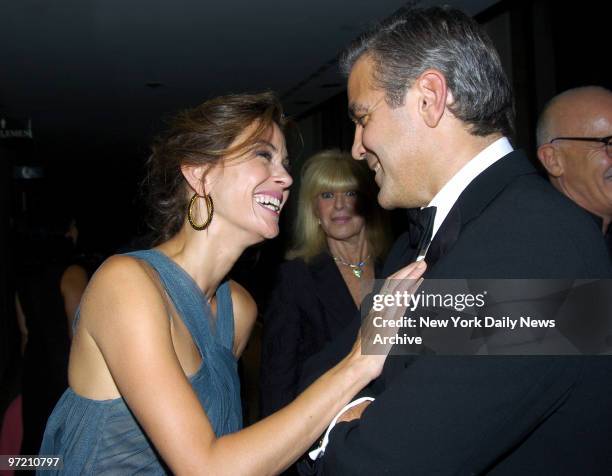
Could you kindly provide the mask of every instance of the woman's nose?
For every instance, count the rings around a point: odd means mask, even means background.
[[[293,179],[284,166],[281,166],[281,170],[277,175],[275,181],[280,184],[284,188],[288,188],[292,185],[293,181]]]
[[[345,197],[344,192],[340,192],[335,194],[334,199],[334,206],[336,209],[340,209],[344,208],[345,204]]]

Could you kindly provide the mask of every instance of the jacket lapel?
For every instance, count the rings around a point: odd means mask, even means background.
[[[479,216],[482,212],[509,183],[519,176],[529,174],[537,174],[537,171],[522,151],[513,151],[505,156],[485,170],[472,181],[460,195],[439,229],[430,246],[425,259],[428,265],[426,276],[434,269],[437,262],[450,251],[453,245],[457,240],[463,228],[472,220]],[[388,276],[402,267],[412,262],[416,258],[418,251],[411,246],[406,232],[397,239],[383,268],[383,276]]]

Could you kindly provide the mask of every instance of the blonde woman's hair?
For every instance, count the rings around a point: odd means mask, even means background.
[[[358,195],[358,213],[365,218],[366,233],[370,253],[373,259],[381,257],[387,252],[390,244],[390,236],[388,232],[388,219],[377,203],[377,191],[370,172],[365,163],[354,160],[349,154],[336,149],[322,151],[310,157],[303,166],[293,241],[293,246],[286,255],[287,259],[300,258],[306,262],[327,249],[326,235],[320,226],[315,211],[317,197],[320,193],[328,191],[356,191]]]

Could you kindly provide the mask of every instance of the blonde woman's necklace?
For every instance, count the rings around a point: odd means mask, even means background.
[[[363,273],[363,269],[371,255],[368,255],[361,261],[357,263],[350,263],[346,261],[339,257],[332,256],[334,261],[343,265],[349,267],[355,277],[359,279],[361,278]]]

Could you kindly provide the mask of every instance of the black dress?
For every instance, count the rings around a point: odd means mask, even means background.
[[[321,253],[306,264],[302,259],[295,259],[281,264],[274,290],[264,315],[260,385],[262,417],[268,416],[292,401],[305,387],[338,362],[350,351],[359,328],[360,314],[336,264],[328,253]],[[329,347],[334,341],[333,352],[320,352],[325,348]]]

